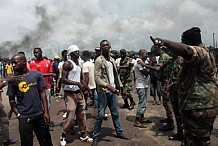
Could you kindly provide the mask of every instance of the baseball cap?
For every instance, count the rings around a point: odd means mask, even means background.
[[[55,57],[54,55],[54,59],[60,59],[60,57],[56,55]]]

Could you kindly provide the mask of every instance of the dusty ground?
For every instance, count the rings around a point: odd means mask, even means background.
[[[169,141],[167,136],[173,135],[176,131],[176,127],[174,131],[168,132],[162,132],[158,131],[158,128],[163,125],[158,121],[165,116],[164,110],[162,105],[152,105],[152,98],[148,96],[148,102],[146,114],[145,114],[147,118],[154,123],[147,124],[147,128],[140,129],[133,126],[135,115],[137,104],[135,109],[131,110],[125,109],[120,109],[120,118],[122,126],[124,130],[125,134],[132,138],[130,141],[123,140],[115,138],[115,134],[113,125],[111,117],[109,116],[108,120],[103,122],[102,127],[101,134],[101,138],[98,146],[158,146],[179,146],[181,142],[175,141]],[[51,113],[51,121],[55,123],[54,131],[51,131],[52,139],[54,146],[59,146],[59,140],[61,133],[62,129],[63,121],[62,115],[65,108],[64,104],[63,99],[57,99],[52,96]],[[75,127],[76,135],[68,135],[67,140],[68,138],[68,146],[75,145],[84,146],[88,146],[92,144],[88,143],[79,141],[78,127]],[[18,122],[14,115],[10,121],[10,136],[11,138],[19,140]],[[87,124],[90,132],[92,131],[95,120],[96,114],[96,109],[90,107],[87,112]],[[212,146],[218,145],[218,119],[216,119],[213,130],[211,138]],[[7,111],[9,111],[8,99],[4,91],[3,96],[3,102]],[[34,137],[34,146],[39,146],[36,137]],[[119,96],[119,104],[121,105],[123,100]],[[18,146],[21,144],[18,142],[17,144],[13,144],[12,146]],[[137,103],[137,96],[135,96],[135,100]],[[6,88],[3,90],[6,91]]]

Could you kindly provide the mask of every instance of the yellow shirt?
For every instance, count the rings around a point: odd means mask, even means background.
[[[5,67],[8,75],[11,75],[13,73],[12,70],[13,68],[11,64],[7,64]]]

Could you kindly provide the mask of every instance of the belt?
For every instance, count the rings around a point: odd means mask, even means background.
[[[63,91],[67,93],[72,93],[76,94],[81,93],[81,90],[71,91],[67,90]]]

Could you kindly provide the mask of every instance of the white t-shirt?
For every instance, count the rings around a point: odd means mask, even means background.
[[[135,75],[136,81],[135,82],[136,88],[148,88],[149,82],[149,78],[151,77],[148,76],[146,76],[140,71],[144,69],[144,68],[141,64],[137,63],[136,63],[135,67],[134,65]],[[140,60],[138,57],[137,61]]]
[[[114,87],[115,88],[114,74],[113,71],[113,65],[110,61],[106,61],[108,66],[109,77],[110,85]]]
[[[59,62],[58,66],[59,72],[59,78],[63,77],[62,76],[62,73],[64,61],[60,61],[62,62]]]
[[[119,66],[120,66],[120,62],[121,58],[117,58],[115,61],[116,65]]]
[[[89,81],[88,85],[90,89],[95,89],[96,87],[96,86],[94,78],[94,63],[90,62],[91,61],[87,61],[83,63],[82,68],[83,73],[89,73]]]

